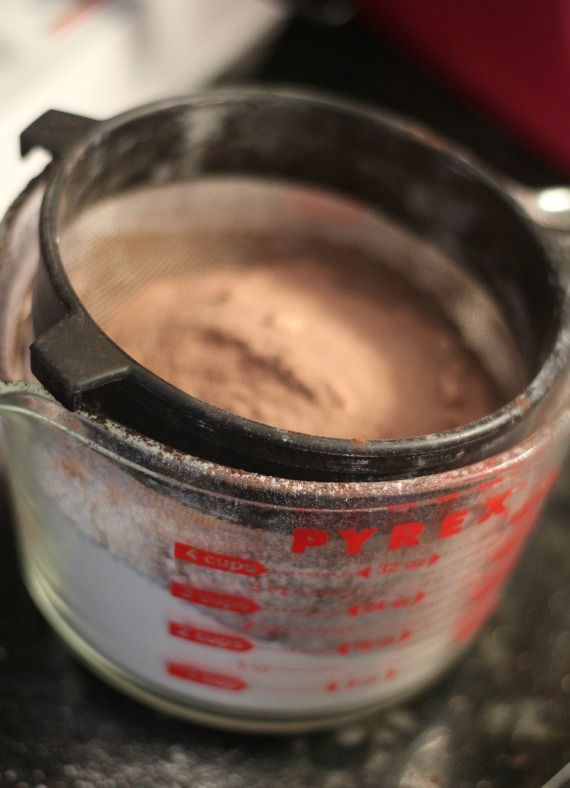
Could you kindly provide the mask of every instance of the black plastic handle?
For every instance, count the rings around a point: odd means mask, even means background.
[[[116,354],[112,352],[113,346],[99,331],[95,330],[89,317],[81,313],[77,313],[65,317],[50,328],[37,339],[30,348],[32,373],[68,408],[75,411],[83,403],[83,394],[91,390],[122,380],[128,376],[130,366],[128,358],[117,347]]]
[[[50,152],[55,159],[60,158],[71,145],[80,138],[99,122],[95,119],[58,110],[50,109],[35,120],[20,134],[20,151],[22,156],[27,155],[34,147],[40,147]]]

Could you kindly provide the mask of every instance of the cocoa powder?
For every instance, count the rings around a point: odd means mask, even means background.
[[[493,381],[438,305],[401,275],[380,266],[342,266],[301,256],[233,269],[204,269],[187,276],[157,278],[134,292],[102,327],[120,347],[151,371],[193,396],[242,416],[277,427],[317,435],[356,439],[386,439],[431,433],[466,424],[496,409],[503,401]]]

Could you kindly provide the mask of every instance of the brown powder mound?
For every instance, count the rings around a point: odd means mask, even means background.
[[[412,287],[403,277],[385,269],[360,271],[300,258],[284,264],[259,264],[237,270],[206,270],[185,278],[162,278],[142,287],[123,303],[119,312],[101,326],[121,348],[156,374],[190,394],[242,416],[274,426],[321,436],[374,439],[419,435],[455,427],[482,417],[502,404],[498,390],[473,353],[466,348],[457,330],[429,298]]]

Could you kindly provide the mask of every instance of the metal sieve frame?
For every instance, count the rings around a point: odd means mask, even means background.
[[[376,111],[320,96],[245,89],[211,91],[204,95],[153,103],[102,122],[51,110],[24,131],[20,140],[23,154],[38,144],[51,152],[55,160],[43,200],[39,227],[41,258],[35,285],[32,314],[36,339],[31,348],[32,371],[40,381],[69,410],[84,408],[103,414],[125,426],[186,453],[243,470],[296,479],[333,481],[380,480],[424,475],[466,465],[502,451],[525,437],[543,420],[546,406],[556,402],[570,357],[570,297],[562,272],[562,260],[529,218],[518,207],[498,181],[459,156],[441,141]],[[482,194],[479,199],[497,203],[510,217],[527,248],[529,272],[534,265],[533,276],[543,276],[545,303],[540,305],[547,349],[533,380],[515,400],[477,422],[445,432],[397,440],[354,441],[313,436],[271,427],[228,412],[184,393],[144,368],[113,343],[91,318],[69,282],[59,254],[58,217],[66,187],[76,168],[93,148],[101,147],[110,133],[134,121],[147,120],[173,122],[178,112],[223,104],[232,108],[245,105],[271,112],[278,104],[295,112],[300,106],[369,125],[370,130],[409,147],[411,159],[418,156],[451,179],[448,189],[453,192],[453,177],[462,178]]]

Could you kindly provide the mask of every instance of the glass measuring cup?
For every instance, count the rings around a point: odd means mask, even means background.
[[[18,520],[24,568],[31,593],[56,628],[83,658],[110,681],[149,702],[182,715],[222,725],[258,730],[299,730],[331,724],[373,706],[394,702],[426,685],[451,664],[493,610],[501,588],[555,478],[566,429],[565,390],[561,385],[548,403],[516,403],[533,417],[526,435],[511,436],[510,444],[473,463],[467,438],[451,469],[392,473],[390,479],[320,481],[244,471],[177,451],[105,418],[88,412],[70,413],[44,391],[27,383],[6,383],[0,401],[6,441],[6,462]],[[5,302],[1,326],[3,379],[26,379],[26,297],[38,263],[37,221],[44,183],[41,179],[23,196],[8,219],[3,251],[2,283]],[[564,363],[558,363],[550,379],[563,383]]]

